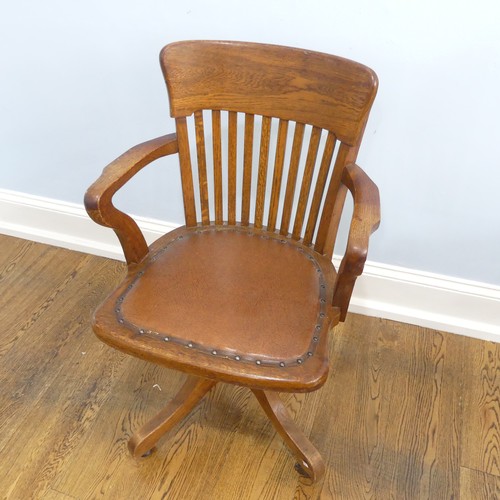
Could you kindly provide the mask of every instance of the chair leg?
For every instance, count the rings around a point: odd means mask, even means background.
[[[154,448],[159,439],[185,417],[217,382],[212,380],[189,376],[179,391],[163,410],[150,420],[131,437],[128,443],[128,448],[131,454],[136,458],[149,455]]]
[[[295,456],[300,461],[296,465],[297,471],[302,475],[308,478],[313,482],[317,481],[324,475],[325,469],[325,464],[319,452],[297,426],[290,416],[278,394],[270,391],[256,390],[252,390],[257,399],[277,431]]]

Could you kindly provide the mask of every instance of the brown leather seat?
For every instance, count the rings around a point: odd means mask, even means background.
[[[135,350],[138,338],[143,337],[145,342],[157,341],[156,362],[171,365],[172,358],[179,358],[179,349],[190,349],[190,356],[183,361],[191,369],[210,365],[210,371],[229,381],[240,372],[242,363],[250,370],[246,385],[258,388],[269,387],[269,379],[273,379],[275,388],[297,390],[297,383],[303,384],[303,390],[309,390],[324,383],[328,369],[326,341],[329,326],[336,323],[339,311],[331,307],[331,282],[335,273],[332,263],[291,240],[275,235],[258,234],[243,227],[206,227],[176,230],[160,240],[146,261],[130,274],[123,287],[113,294],[95,315],[95,326],[99,336],[108,343],[121,345],[129,339]],[[282,369],[297,367],[297,372]]]

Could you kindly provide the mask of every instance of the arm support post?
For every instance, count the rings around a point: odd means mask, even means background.
[[[345,320],[347,309],[352,293],[356,279],[362,273],[367,256],[369,239],[370,235],[378,228],[380,221],[380,204],[378,188],[362,169],[357,164],[348,164],[344,170],[342,178],[342,182],[352,194],[354,201],[354,206],[346,251],[340,265],[332,302],[334,307],[339,307],[341,312],[341,321]]]

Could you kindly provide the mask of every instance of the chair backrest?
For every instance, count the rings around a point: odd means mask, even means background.
[[[207,41],[188,41],[169,44],[162,50],[160,58],[169,94],[171,116],[175,118],[179,148],[186,225],[217,223],[240,224],[279,232],[309,245],[322,254],[331,253],[333,243],[329,237],[338,224],[336,199],[345,165],[355,160],[368,115],[377,90],[377,78],[373,71],[363,65],[338,57],[306,50],[254,43]],[[189,135],[195,136],[196,154],[190,152]],[[194,121],[192,135],[188,119]],[[206,171],[209,164],[213,164],[213,172]],[[196,169],[191,157],[196,157]]]

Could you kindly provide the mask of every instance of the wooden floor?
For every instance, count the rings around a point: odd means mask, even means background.
[[[186,420],[161,441],[158,452],[138,462],[127,455],[127,437],[170,399],[182,383],[183,375],[117,353],[95,339],[89,326],[91,312],[121,278],[124,266],[117,262],[0,235],[0,473],[0,497],[11,499],[218,499],[450,499],[500,499],[500,345],[378,319],[352,315],[337,330],[331,344],[332,367],[328,383],[315,394],[284,396],[292,415],[316,445],[328,463],[325,479],[315,486],[306,485],[293,469],[294,461],[248,390],[220,384]]]

